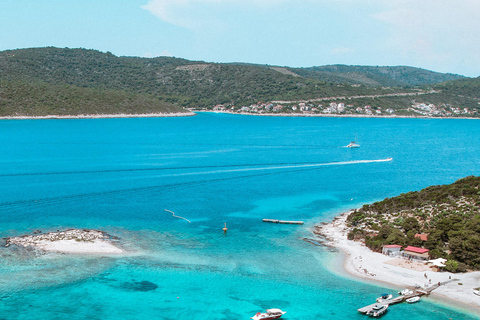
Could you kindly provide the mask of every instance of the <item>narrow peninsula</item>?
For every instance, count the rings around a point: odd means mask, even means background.
[[[480,285],[480,241],[480,177],[471,176],[459,180],[450,185],[432,186],[419,191],[407,193],[346,212],[329,223],[315,226],[313,232],[322,243],[342,250],[346,255],[344,265],[346,271],[353,275],[368,279],[392,284],[400,287],[415,288],[425,288],[438,283],[439,287],[433,294],[475,307],[480,307],[480,297],[474,294]]]

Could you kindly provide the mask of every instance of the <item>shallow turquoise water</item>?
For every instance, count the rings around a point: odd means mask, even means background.
[[[203,113],[194,117],[172,118],[0,121],[0,233],[2,237],[25,234],[38,229],[48,231],[69,228],[92,228],[104,230],[115,236],[132,254],[120,257],[75,257],[58,254],[40,255],[13,247],[0,248],[0,319],[198,319],[247,319],[264,308],[276,307],[287,310],[286,319],[365,319],[356,309],[373,301],[385,288],[355,281],[332,273],[330,264],[335,254],[300,240],[310,236],[309,228],[350,208],[435,184],[446,184],[464,176],[480,174],[480,124],[473,120],[298,118],[256,117]],[[394,305],[384,319],[398,319],[413,316],[417,319],[471,319],[475,317],[426,300],[417,305]],[[305,220],[305,226],[264,224],[262,218]],[[356,136],[362,146],[358,149],[341,148]],[[394,161],[379,163],[354,163],[358,160],[384,159],[389,157]],[[172,210],[193,223],[172,217],[163,209]],[[221,233],[224,221],[228,223],[228,234]]]

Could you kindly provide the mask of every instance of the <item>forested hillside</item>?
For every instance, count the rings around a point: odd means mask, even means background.
[[[182,108],[160,100],[148,94],[135,94],[119,90],[110,90],[85,88],[69,85],[55,85],[42,82],[30,82],[0,81],[0,116],[37,116],[60,115],[96,115],[121,114],[175,113],[184,112]]]
[[[352,230],[347,236],[351,239],[363,240],[369,248],[379,251],[383,245],[390,244],[422,246],[430,250],[431,258],[443,257],[448,259],[447,269],[451,271],[464,271],[468,268],[480,271],[480,177],[471,176],[459,180],[450,185],[432,186],[416,192],[411,192],[368,205],[364,205],[361,209],[354,211],[347,220]],[[423,241],[414,234],[423,233],[428,235],[427,241]]]
[[[303,103],[301,112],[324,114],[404,115],[411,116],[477,116],[479,111],[477,83],[475,79],[457,80],[426,87],[411,86],[461,78],[461,76],[437,73],[421,69],[408,67],[390,67],[330,66],[307,68],[293,68],[237,63],[209,63],[169,57],[146,58],[118,56],[93,50],[48,47],[0,51],[0,77],[4,92],[0,97],[3,115],[16,114],[42,115],[46,112],[79,113],[100,112],[105,113],[124,110],[135,113],[166,112],[184,107],[195,109],[211,109],[217,104],[231,111],[235,105],[234,112],[271,112],[275,100],[283,105],[274,110],[280,113],[296,113],[298,103]],[[116,101],[129,94],[137,103],[127,106]],[[37,86],[31,91],[21,89],[28,85]],[[239,110],[243,106],[256,106],[245,111]],[[15,86],[19,86],[19,90],[10,90]],[[8,99],[4,96],[8,90]]]
[[[184,106],[197,107],[209,107],[216,104],[236,104],[245,105],[259,101],[302,99],[310,99],[322,96],[352,95],[359,94],[373,94],[376,90],[366,87],[339,86],[320,81],[285,74],[263,66],[236,64],[222,64],[199,62],[167,57],[151,58],[119,57],[93,50],[77,49],[64,49],[49,47],[5,51],[0,53],[0,76],[2,80],[29,81],[33,79],[55,84],[64,83],[84,87],[107,89],[124,90],[141,93],[148,93],[164,100]]]
[[[405,66],[397,66],[393,67],[385,66],[359,66],[337,65],[330,65],[307,68],[290,68],[289,70],[297,74],[314,79],[326,81],[334,83],[339,83],[360,84],[372,86],[394,86],[398,87],[413,86],[419,86],[439,83],[452,80],[456,80],[464,78],[463,76],[452,74],[439,73],[417,68]]]

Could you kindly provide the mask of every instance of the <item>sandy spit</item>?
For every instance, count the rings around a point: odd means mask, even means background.
[[[348,211],[336,218],[330,223],[318,226],[313,231],[317,236],[325,241],[325,245],[340,249],[345,254],[344,267],[349,274],[368,280],[381,282],[404,288],[413,288],[417,286],[425,287],[440,282],[448,282],[432,292],[432,297],[437,297],[441,299],[463,305],[476,313],[480,312],[480,296],[473,294],[473,289],[480,287],[480,271],[461,273],[435,272],[423,263],[418,263],[400,258],[391,257],[372,251],[360,242],[347,239],[347,235],[350,230],[347,226],[346,219],[352,211]]]

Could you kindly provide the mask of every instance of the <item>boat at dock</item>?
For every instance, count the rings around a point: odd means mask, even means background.
[[[390,300],[394,297],[393,296],[392,294],[383,294],[378,298],[376,299],[377,303],[380,303],[385,301]]]
[[[374,306],[368,311],[367,311],[366,315],[377,318],[378,317],[379,317],[386,313],[388,308],[388,304],[379,304]]]
[[[408,303],[415,303],[419,301],[420,299],[420,297],[418,296],[417,296],[404,300]]]
[[[271,309],[265,310],[267,311],[263,313],[259,312],[249,319],[256,320],[266,320],[277,319],[281,317],[282,315],[286,313],[286,312],[276,308]]]
[[[409,289],[405,289],[397,293],[400,295],[409,295],[413,294],[413,291]]]

